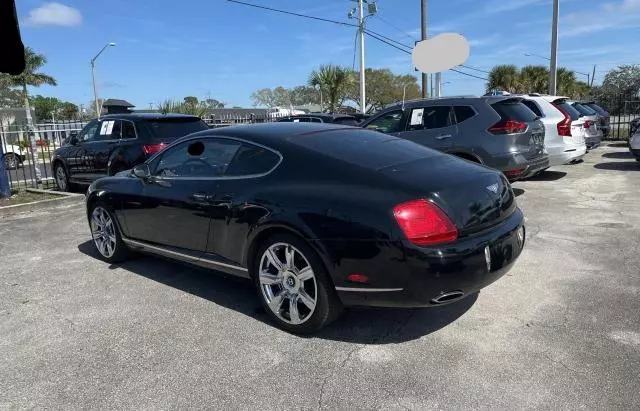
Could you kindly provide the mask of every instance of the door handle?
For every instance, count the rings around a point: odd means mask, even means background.
[[[436,137],[436,139],[441,140],[449,138],[453,137],[452,136],[451,134],[447,134],[445,135],[441,135]]]
[[[199,202],[210,202],[213,198],[213,196],[205,193],[197,192],[199,193],[194,193],[192,196],[193,199]]]

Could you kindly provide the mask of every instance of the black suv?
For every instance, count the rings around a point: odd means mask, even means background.
[[[55,151],[51,163],[53,175],[60,190],[67,191],[75,184],[88,184],[101,177],[114,175],[119,172],[130,169],[143,162],[150,156],[161,150],[168,144],[179,138],[191,133],[208,129],[207,125],[198,117],[179,114],[155,114],[129,113],[106,115],[91,121],[78,133],[70,137],[68,143]]]
[[[283,117],[277,120],[279,122],[305,122],[326,123],[330,123],[353,126],[358,126],[361,121],[356,116],[345,114],[312,113],[300,114],[291,116]]]

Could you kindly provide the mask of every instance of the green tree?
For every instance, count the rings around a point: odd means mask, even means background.
[[[320,95],[318,90],[313,87],[307,86],[298,86],[288,90],[291,101],[294,106],[301,106],[309,104],[320,104]]]
[[[525,66],[520,71],[520,82],[524,91],[526,92],[547,93],[549,88],[549,69],[543,66]]]
[[[204,99],[203,104],[209,109],[213,109],[224,108],[225,105],[226,104],[216,99],[209,98],[205,100]]]
[[[615,69],[608,72],[605,76],[602,87],[621,94],[630,95],[638,95],[640,92],[640,65],[623,65]]]
[[[515,65],[497,65],[489,72],[488,82],[486,86],[487,91],[498,90],[502,90],[511,93],[516,93],[521,92],[522,88],[521,81],[520,72]]]
[[[346,97],[349,85],[353,79],[350,69],[344,68],[334,65],[321,65],[317,70],[313,70],[309,77],[308,86],[318,87],[322,92],[325,97],[325,101],[329,112],[333,113]]]
[[[60,105],[59,110],[59,115],[61,119],[65,120],[69,120],[74,119],[78,117],[79,111],[78,106],[70,102],[64,102]]]
[[[366,105],[369,110],[378,110],[392,103],[399,101],[413,99],[420,97],[420,89],[416,77],[411,75],[395,75],[390,69],[375,69],[369,68],[365,70],[366,82]],[[353,79],[348,88],[348,99],[359,104],[359,90],[360,86],[359,79],[354,73]]]
[[[0,107],[15,107],[20,105],[20,93],[14,88],[10,87],[12,83],[9,75],[5,74],[0,74]]]
[[[185,105],[197,106],[199,103],[199,101],[197,97],[191,96],[186,96],[188,97],[184,97],[183,101]]]
[[[253,103],[254,107],[263,106],[270,108],[274,107],[277,105],[275,96],[273,90],[268,88],[264,88],[256,91],[252,93],[250,97]]]
[[[54,86],[58,84],[54,78],[38,71],[46,64],[47,60],[45,56],[41,54],[36,54],[33,49],[29,47],[25,47],[25,60],[26,64],[25,69],[21,74],[8,77],[9,87],[20,87],[22,91],[22,98],[25,106],[27,123],[29,127],[33,127],[33,121],[30,108],[28,90],[27,86],[38,87],[46,84]]]
[[[564,95],[574,97],[576,93],[577,89],[577,82],[576,77],[574,72],[563,67],[557,68],[557,74],[556,87],[558,95]]]
[[[37,120],[40,121],[51,119],[52,114],[57,114],[59,108],[61,107],[62,103],[60,100],[54,97],[45,97],[41,95],[37,95],[34,97],[30,98],[30,104],[33,106]]]

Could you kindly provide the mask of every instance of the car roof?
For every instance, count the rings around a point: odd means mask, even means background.
[[[109,114],[101,116],[100,115],[100,119],[112,119],[110,118],[118,119],[118,118],[134,120],[146,120],[169,119],[173,119],[184,118],[195,119],[200,117],[192,115],[176,113],[123,113],[121,114]]]
[[[475,100],[482,100],[486,101],[490,104],[506,100],[522,98],[522,97],[515,95],[478,96],[471,95],[461,95],[457,96],[450,96],[420,99],[415,99],[396,102],[387,106],[382,110],[377,113],[403,106],[409,108],[420,106],[423,102],[451,102],[464,103],[466,99],[470,101]]]
[[[230,126],[215,129],[205,130],[189,135],[189,137],[198,136],[223,136],[241,139],[260,144],[278,150],[288,145],[292,139],[309,134],[341,129],[350,130],[362,130],[362,129],[344,125],[328,123],[315,123],[272,122],[268,123],[262,123]]]
[[[341,114],[323,113],[319,113],[309,112],[311,113],[299,114],[279,118],[279,120],[283,119],[292,118],[292,119],[304,117],[313,117],[325,119],[333,120],[341,118],[351,118],[355,119],[355,117],[349,114]]]

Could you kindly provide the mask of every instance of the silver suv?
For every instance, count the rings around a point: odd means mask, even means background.
[[[522,103],[523,98],[511,96],[464,96],[414,100],[395,104],[377,113],[363,123],[362,127],[376,130],[413,141],[419,144],[483,164],[502,171],[508,179],[512,181],[532,176],[549,167],[549,159],[544,147],[545,130],[535,113]]]

